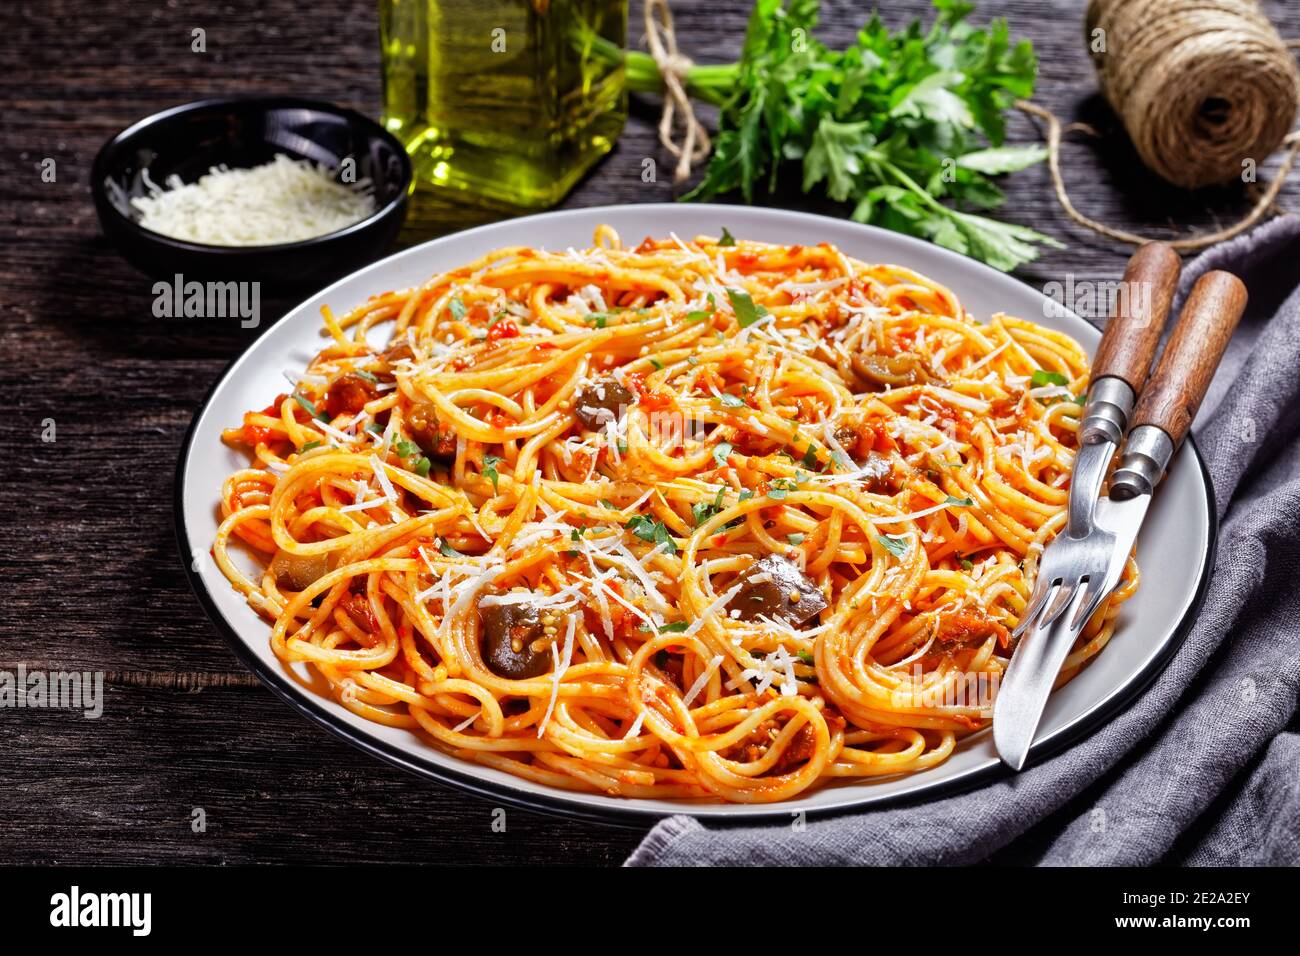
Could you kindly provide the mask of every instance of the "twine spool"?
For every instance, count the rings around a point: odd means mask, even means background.
[[[1119,116],[1144,163],[1168,182],[1188,189],[1240,180],[1246,160],[1259,164],[1280,146],[1292,127],[1300,101],[1300,76],[1291,52],[1253,0],[1090,0],[1086,20],[1087,35],[1102,93]],[[1104,40],[1105,51],[1099,50],[1095,39]]]

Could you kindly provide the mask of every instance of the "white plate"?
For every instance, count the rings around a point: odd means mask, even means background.
[[[417,285],[431,274],[464,264],[500,246],[521,244],[556,249],[589,247],[596,224],[612,224],[629,246],[648,236],[716,234],[724,225],[739,237],[785,244],[831,242],[855,259],[904,265],[950,287],[979,321],[999,310],[1061,330],[1094,351],[1101,335],[1076,315],[1054,315],[1044,296],[1018,281],[970,259],[916,239],[836,219],[773,209],[710,205],[664,204],[595,208],[549,213],[480,227],[408,249],[344,278],[287,313],[228,368],[194,418],[178,464],[176,499],[178,537],[196,595],[237,654],[268,686],[301,712],[359,748],[406,769],[508,803],[604,820],[650,817],[684,811],[700,817],[753,818],[824,812],[968,786],[1000,772],[991,733],[985,730],[965,740],[946,763],[910,776],[838,782],[777,805],[725,805],[619,798],[554,789],[445,755],[408,730],[383,727],[354,715],[322,692],[303,666],[282,665],[268,646],[269,625],[232,589],[207,553],[217,527],[221,485],[227,474],[248,464],[245,455],[222,444],[219,433],[284,390],[283,369],[301,369],[321,346],[319,312],[322,303],[341,313],[377,292]],[[1175,460],[1149,514],[1137,550],[1144,578],[1135,597],[1125,604],[1118,629],[1108,647],[1049,701],[1032,753],[1037,759],[1093,730],[1147,685],[1176,649],[1198,609],[1212,561],[1215,532],[1212,492],[1198,453],[1190,440]]]

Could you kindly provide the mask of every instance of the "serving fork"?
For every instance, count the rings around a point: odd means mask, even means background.
[[[1150,383],[1142,387],[1162,321],[1140,340],[1133,336],[1138,355],[1124,367],[1124,381],[1139,397],[1120,464],[1113,475],[1108,496],[1097,500],[1102,480],[1128,417],[1122,403],[1127,394],[1112,385],[1099,388],[1117,367],[1104,339],[1097,361],[1103,371],[1094,384],[1099,387],[1098,401],[1092,388],[1081,429],[1081,449],[1072,480],[1067,526],[1043,552],[1033,593],[1014,635],[1022,637],[1004,676],[994,707],[994,740],[1002,760],[1018,771],[1023,767],[1047,699],[1066,657],[1084,626],[1118,584],[1155,490],[1172,456],[1183,441],[1231,335],[1245,309],[1246,291],[1239,279],[1226,272],[1210,272],[1195,284]],[[1162,283],[1169,277],[1168,265],[1160,265],[1154,273]],[[1149,269],[1134,257],[1129,271]],[[1102,394],[1116,396],[1121,402],[1100,401]],[[1168,259],[1159,252],[1150,254],[1152,261]]]
[[[1079,448],[1073,464],[1068,500],[1066,526],[1041,554],[1033,591],[1012,638],[1017,640],[1040,615],[1049,622],[1063,610],[1055,604],[1045,609],[1051,583],[1070,571],[1070,542],[1080,541],[1091,531],[1094,511],[1108,467],[1123,437],[1138,395],[1142,392],[1159,341],[1170,311],[1181,268],[1181,259],[1164,243],[1153,242],[1140,247],[1128,261],[1121,288],[1129,293],[1118,296],[1094,362],[1079,432]],[[1134,294],[1132,290],[1150,290],[1149,296]]]

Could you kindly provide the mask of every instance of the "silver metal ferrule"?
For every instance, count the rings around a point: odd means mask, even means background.
[[[1123,500],[1151,493],[1162,478],[1174,450],[1172,439],[1165,431],[1155,425],[1142,425],[1133,429],[1128,437],[1120,464],[1112,476],[1110,486],[1110,496],[1118,500]]]
[[[1115,376],[1105,376],[1091,383],[1079,434],[1080,444],[1096,444],[1103,441],[1118,444],[1123,438],[1128,419],[1134,409],[1135,397],[1133,389],[1122,379]]]

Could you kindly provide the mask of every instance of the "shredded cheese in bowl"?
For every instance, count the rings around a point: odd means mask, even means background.
[[[163,189],[143,175],[150,196],[131,199],[131,206],[141,214],[139,226],[176,239],[215,246],[256,246],[296,242],[329,234],[369,218],[376,210],[372,184],[365,177],[352,186],[338,181],[330,168],[279,153],[271,162],[241,170],[217,165],[193,184],[184,184],[177,175],[169,176]]]

